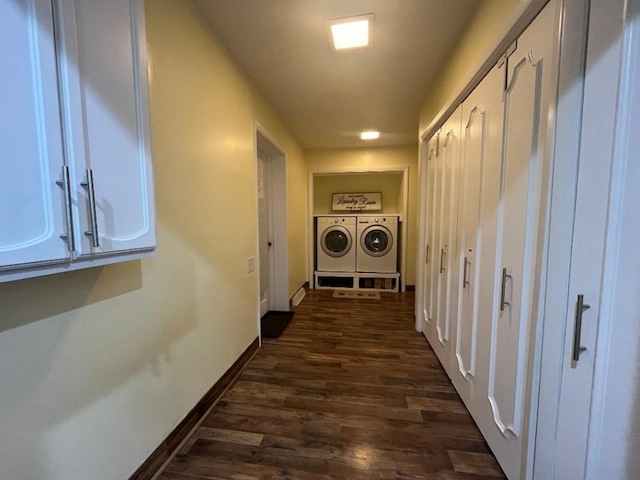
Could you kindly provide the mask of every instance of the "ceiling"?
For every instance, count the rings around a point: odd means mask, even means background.
[[[286,124],[304,148],[354,147],[363,145],[358,132],[371,129],[381,131],[381,137],[365,145],[400,145],[417,143],[419,110],[434,80],[467,24],[480,0],[195,0],[196,4],[218,37]],[[374,13],[373,47],[339,52],[331,49],[326,20]]]

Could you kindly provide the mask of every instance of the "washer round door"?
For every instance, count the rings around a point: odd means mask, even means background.
[[[321,237],[321,246],[324,253],[331,257],[338,258],[347,254],[350,250],[352,246],[352,237],[348,230],[344,227],[338,225],[336,226],[331,226],[324,231]]]
[[[389,230],[382,226],[377,225],[375,226],[371,226],[366,229],[361,236],[360,241],[361,246],[365,253],[373,257],[381,257],[387,254],[391,250],[393,243],[393,239]]]

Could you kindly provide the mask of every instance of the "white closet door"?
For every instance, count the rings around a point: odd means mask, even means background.
[[[531,385],[530,367],[531,347],[539,304],[541,245],[541,229],[547,206],[544,182],[547,122],[551,109],[549,105],[554,84],[554,60],[553,56],[555,7],[553,3],[546,7],[518,40],[516,49],[507,62],[507,88],[505,92],[502,171],[498,215],[498,225],[488,387],[487,396],[494,425],[482,431],[508,478],[520,478],[523,466],[522,457],[527,434],[525,422]]]
[[[0,73],[0,185],[0,270],[32,263],[51,263],[65,261],[70,257],[67,243],[59,237],[66,234],[68,228],[65,218],[65,190],[55,183],[63,179],[63,156],[58,97],[52,11],[50,2],[38,0],[0,0],[0,55],[3,73]]]
[[[155,231],[148,117],[146,46],[144,31],[144,10],[141,0],[60,0],[62,7],[62,21],[64,28],[64,45],[68,57],[76,60],[64,64],[67,107],[70,113],[68,133],[75,175],[74,182],[77,199],[79,234],[79,256],[149,248],[155,246]]]
[[[457,279],[455,268],[457,255],[456,246],[457,212],[458,205],[457,198],[457,179],[459,166],[460,144],[461,108],[459,107],[444,124],[440,134],[440,145],[437,161],[439,188],[439,198],[436,203],[438,210],[436,220],[438,224],[436,243],[437,247],[434,251],[434,285],[437,289],[436,307],[433,318],[433,327],[429,330],[430,334],[428,338],[430,343],[448,374],[450,375],[452,350],[451,333],[456,308],[455,295],[455,287]]]
[[[596,340],[599,322],[624,324],[623,320],[607,318],[606,309],[613,291],[602,287],[609,282],[606,270],[615,271],[611,261],[607,266],[605,254],[611,259],[619,236],[612,232],[621,227],[630,233],[633,222],[615,225],[620,219],[610,213],[610,205],[616,205],[623,188],[611,190],[612,155],[624,142],[615,143],[615,136],[637,136],[637,130],[629,129],[627,121],[637,115],[630,102],[632,88],[624,89],[625,74],[637,91],[637,76],[632,69],[620,72],[620,65],[624,65],[622,25],[625,18],[624,1],[592,1],[589,30],[590,38],[585,78],[582,136],[578,174],[570,275],[560,394],[556,431],[553,479],[576,480],[587,478],[614,478],[617,474],[603,466],[612,459],[607,445],[599,445],[603,436],[599,429],[611,430],[609,425],[604,426],[597,421],[590,425],[593,395],[597,398],[604,388],[594,388],[594,367],[597,360],[596,349],[604,350]],[[597,458],[598,467],[590,471],[586,467],[587,462]],[[612,344],[621,349],[625,343],[619,339]],[[630,310],[627,318],[631,321],[638,313]],[[625,380],[620,376],[620,383],[633,382],[631,378]],[[578,299],[580,295],[585,308],[581,310]],[[605,454],[598,458],[598,447],[602,449]],[[615,455],[618,460],[622,454],[617,448]],[[599,470],[598,461],[602,461],[603,470]],[[622,179],[613,177],[614,184]]]
[[[498,203],[502,142],[504,68],[495,67],[464,101],[462,112],[462,150],[460,172],[460,195],[458,276],[461,280],[458,286],[458,310],[455,325],[455,358],[452,380],[458,392],[472,414],[477,414],[483,410],[488,376],[491,319],[493,304],[493,279],[495,262],[496,216]]]
[[[430,157],[428,161],[427,209],[428,215],[429,263],[425,271],[425,289],[425,295],[429,295],[425,299],[425,322],[423,326],[423,333],[431,345],[437,340],[436,321],[438,314],[438,285],[440,253],[441,208],[442,174],[443,170],[439,158],[441,151],[441,140],[438,132],[430,142]]]
[[[435,299],[434,285],[433,281],[434,251],[434,227],[436,186],[436,167],[438,143],[438,136],[436,133],[426,144],[427,151],[425,168],[426,170],[426,179],[424,193],[426,198],[425,205],[425,262],[422,281],[423,294],[422,323],[422,331],[425,332],[432,322]]]

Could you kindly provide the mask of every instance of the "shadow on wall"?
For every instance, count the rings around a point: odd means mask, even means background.
[[[77,309],[111,298],[131,292],[142,287],[141,261],[131,261],[103,267],[97,267],[17,281],[0,284],[0,333]]]
[[[0,284],[0,422],[4,436],[0,435],[2,478],[52,478],[81,478],[98,456],[71,459],[80,452],[93,454],[120,434],[115,428],[124,424],[134,432],[145,432],[156,420],[157,411],[123,408],[117,413],[123,422],[114,422],[109,413],[96,415],[96,411],[111,403],[122,406],[130,400],[122,397],[131,379],[142,379],[136,389],[141,390],[150,388],[144,379],[158,378],[171,360],[172,346],[194,328],[197,308],[195,284],[187,282],[182,286],[191,294],[177,305],[161,305],[147,301],[139,293],[144,292],[149,281],[142,273],[148,268],[153,269],[153,258],[144,262],[134,261]],[[126,302],[128,315],[94,307],[100,302]],[[140,328],[150,324],[139,321],[143,311],[154,319],[154,329]],[[121,447],[135,450],[141,447],[126,438],[120,438]],[[159,282],[172,282],[171,275],[159,277]],[[50,462],[52,458],[70,460],[66,464],[62,461]]]

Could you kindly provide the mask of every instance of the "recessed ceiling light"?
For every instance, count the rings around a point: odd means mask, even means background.
[[[330,36],[333,48],[337,50],[366,47],[371,45],[372,41],[373,13],[359,16],[332,20],[328,22]]]
[[[361,132],[360,137],[363,140],[371,140],[378,139],[380,135],[380,131],[365,131]]]

